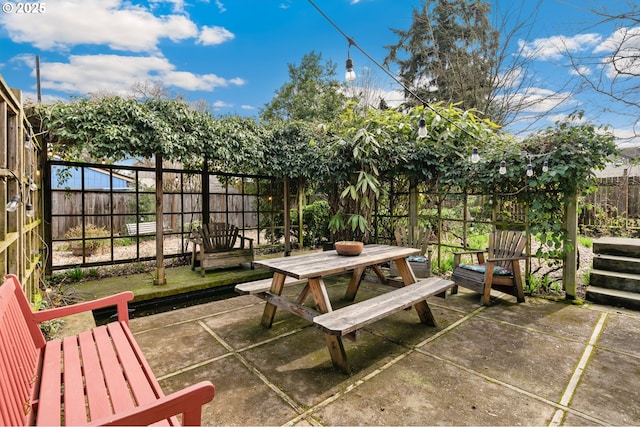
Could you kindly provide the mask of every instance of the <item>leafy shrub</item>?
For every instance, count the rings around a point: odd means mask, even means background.
[[[311,246],[315,247],[320,245],[323,240],[328,240],[329,236],[329,205],[327,201],[319,200],[303,207],[303,246]],[[292,234],[300,241],[298,234],[299,230],[298,210],[291,210]]]
[[[108,244],[107,237],[110,237],[110,233],[103,227],[98,227],[93,224],[87,224],[84,229],[84,247],[88,250],[95,250]],[[69,229],[65,234],[65,238],[71,241],[71,246],[81,247],[83,242],[81,239],[83,238],[83,230],[82,226],[77,226]]]

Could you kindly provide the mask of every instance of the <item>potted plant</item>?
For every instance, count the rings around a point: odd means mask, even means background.
[[[81,226],[72,227],[65,233],[65,237],[69,242],[72,253],[76,256],[90,256],[95,253],[98,249],[106,244],[105,237],[109,237],[109,232],[103,227],[98,227],[93,224],[87,224],[84,228],[84,237],[83,234],[83,227]]]

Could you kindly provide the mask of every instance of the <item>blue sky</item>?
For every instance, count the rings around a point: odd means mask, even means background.
[[[21,4],[4,0],[0,18],[0,74],[10,87],[21,89],[25,98],[36,99],[35,56],[40,56],[43,101],[48,102],[91,93],[131,94],[133,84],[160,81],[171,92],[194,102],[204,100],[215,115],[235,114],[255,116],[288,79],[288,64],[298,64],[303,55],[313,51],[336,63],[341,79],[349,42],[306,0],[65,0],[51,0],[38,3],[37,13],[18,13]],[[562,50],[568,50],[577,55],[589,55],[599,51],[614,35],[615,25],[593,26],[599,19],[587,10],[605,7],[609,10],[620,9],[627,1],[587,2],[580,0],[542,0],[537,14],[533,15],[537,1],[499,0],[491,2],[498,11],[509,16],[532,16],[531,25],[512,39],[512,57],[527,54],[529,73],[511,77],[526,80],[519,97],[538,100],[511,128],[515,131],[526,128],[532,113],[549,112],[547,118],[535,122],[535,126],[547,126],[575,108],[585,109],[587,120],[612,126],[621,138],[632,136],[635,118],[623,114],[624,108],[586,90],[576,91],[574,72]],[[381,63],[388,52],[384,46],[398,41],[389,28],[407,29],[410,25],[412,9],[422,3],[418,0],[313,0],[316,4],[369,55]],[[351,52],[357,75],[369,73],[382,95],[392,102],[400,98],[400,87],[353,46]],[[357,79],[351,90],[357,90]]]

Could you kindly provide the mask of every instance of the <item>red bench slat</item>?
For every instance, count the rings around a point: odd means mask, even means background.
[[[0,288],[0,425],[81,425],[102,423],[148,424],[160,419],[156,424],[179,424],[177,414],[183,413],[183,421],[197,423],[201,421],[202,405],[213,399],[215,389],[210,382],[205,381],[165,397],[159,384],[128,326],[127,302],[134,296],[130,292],[80,304],[33,313],[16,276],[8,275]],[[118,306],[118,321],[105,326],[101,326],[61,340],[45,341],[37,323],[63,316],[108,306]]]

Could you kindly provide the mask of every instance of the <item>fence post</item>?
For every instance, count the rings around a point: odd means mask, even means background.
[[[415,178],[411,178],[409,190],[409,225],[408,229],[409,237],[409,242],[411,247],[415,247],[418,239],[418,235],[416,235],[416,231],[418,231],[419,222],[418,221],[418,197],[417,184]]]
[[[164,265],[164,255],[163,222],[164,218],[163,207],[163,157],[161,153],[155,153],[155,160],[156,163],[155,168],[156,175],[155,179],[156,191],[156,202],[155,206],[156,210],[156,276],[154,280],[154,285],[166,285],[167,283]]]
[[[566,293],[566,298],[572,300],[576,298],[577,255],[578,247],[577,231],[578,229],[578,218],[577,205],[578,195],[575,193],[568,197],[565,207],[565,222],[567,233],[567,238],[564,245],[563,285]],[[566,250],[568,243],[571,250]]]

